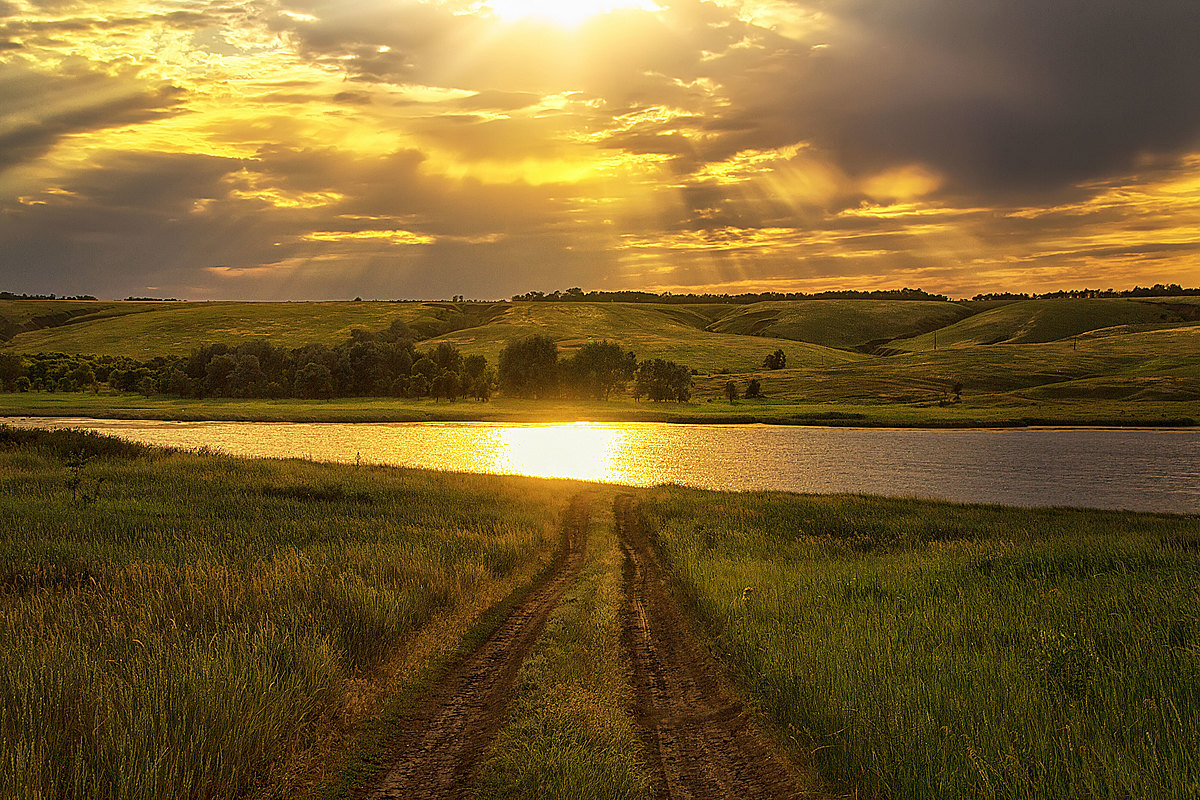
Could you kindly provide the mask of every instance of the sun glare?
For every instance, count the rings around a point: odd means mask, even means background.
[[[661,9],[652,2],[644,0],[487,0],[483,4],[497,16],[506,20],[538,19],[566,28],[578,27],[596,16],[620,10],[635,10],[656,11]]]

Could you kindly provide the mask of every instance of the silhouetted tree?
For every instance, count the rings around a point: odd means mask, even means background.
[[[782,349],[777,349],[764,359],[763,363],[763,367],[767,369],[775,370],[784,368],[786,364],[786,356]]]
[[[507,393],[522,397],[543,398],[552,394],[556,386],[558,362],[557,344],[549,337],[534,335],[507,344],[501,351],[499,357],[499,386]]]
[[[588,341],[565,365],[565,371],[578,394],[607,401],[614,390],[624,389],[636,372],[637,362],[634,353],[623,350],[619,344],[605,340],[601,342]]]
[[[725,397],[731,402],[736,401],[739,396],[738,388],[735,382],[731,380],[726,382],[724,389]]]
[[[641,362],[638,367],[635,380],[634,393],[635,398],[646,397],[654,401],[674,400],[678,402],[688,401],[691,395],[692,377],[689,367],[657,358]]]
[[[334,389],[331,371],[326,365],[310,362],[297,372],[295,382],[295,391],[298,396],[309,399],[327,399],[333,396]]]
[[[763,397],[760,380],[756,378],[750,378],[745,394],[745,399],[758,399]]]

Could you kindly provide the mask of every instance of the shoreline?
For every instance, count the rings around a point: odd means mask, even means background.
[[[65,418],[191,422],[415,423],[456,422],[527,423],[655,423],[731,425],[751,424],[830,427],[944,429],[1079,427],[1127,429],[1164,428],[1192,429],[1200,425],[1200,402],[1148,402],[1135,404],[1100,401],[1086,407],[1064,403],[1001,403],[944,407],[912,404],[878,404],[855,402],[803,403],[775,400],[745,402],[731,409],[725,401],[672,404],[634,403],[630,401],[538,401],[503,398],[486,403],[467,401],[444,403],[377,398],[354,398],[324,401],[282,400],[207,400],[147,398],[136,395],[26,395],[0,394],[0,417]]]

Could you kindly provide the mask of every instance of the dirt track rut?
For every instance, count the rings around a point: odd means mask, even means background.
[[[633,496],[617,496],[615,510],[619,539],[625,556],[624,581],[626,600],[623,612],[623,637],[633,673],[634,717],[640,731],[655,798],[767,798],[771,800],[817,796],[802,790],[796,769],[778,755],[757,730],[743,706],[726,692],[720,670],[692,635],[687,619],[664,588],[664,571],[647,539],[644,520]]]
[[[518,606],[514,607],[490,636],[445,675],[418,709],[406,718],[396,732],[397,750],[392,753],[394,764],[371,797],[379,799],[444,800],[471,796],[476,774],[505,718],[506,709],[521,665],[553,609],[583,564],[592,499],[582,494],[572,500],[563,529],[563,545],[552,569]]]

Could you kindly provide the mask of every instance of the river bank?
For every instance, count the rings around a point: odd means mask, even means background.
[[[392,398],[355,398],[328,400],[252,400],[145,397],[131,394],[40,393],[0,394],[0,416],[83,417],[131,420],[297,422],[517,422],[546,423],[595,422],[659,422],[689,424],[760,424],[908,428],[957,428],[1058,426],[1137,427],[1193,427],[1200,421],[1200,401],[1023,401],[1010,395],[976,398],[968,402],[942,406],[935,403],[861,403],[839,402],[804,403],[787,400],[736,401],[714,400],[676,404],[631,401],[543,401],[501,398],[484,403],[470,401],[446,402]]]

